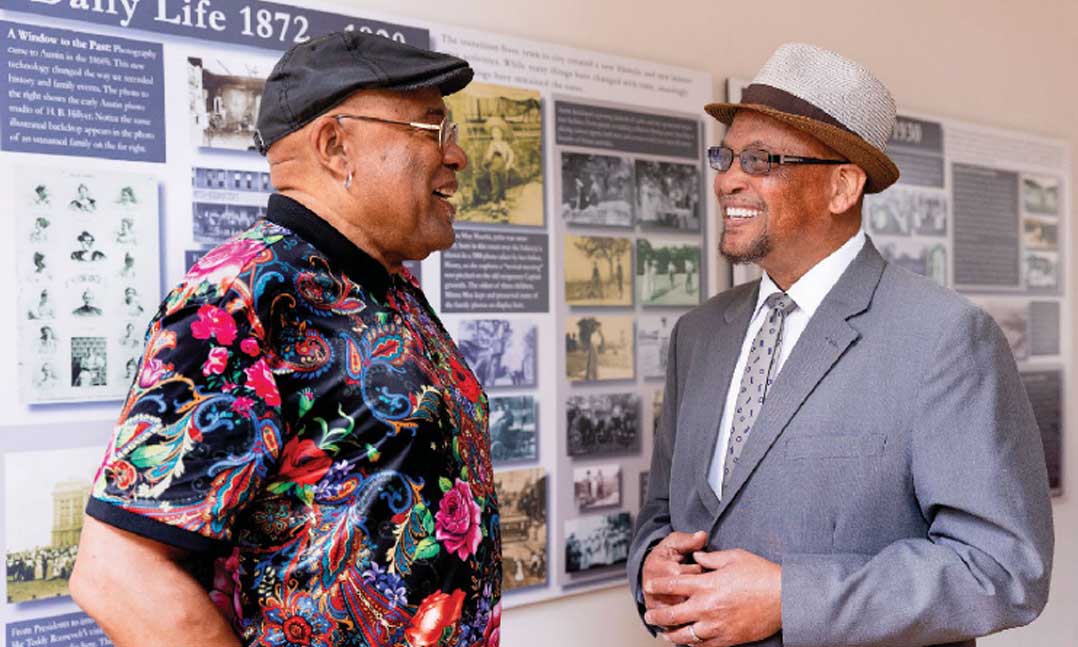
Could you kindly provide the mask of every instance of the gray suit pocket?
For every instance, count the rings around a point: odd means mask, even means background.
[[[785,444],[785,456],[787,460],[801,460],[839,458],[852,458],[872,456],[882,453],[886,445],[886,436],[882,434],[815,434],[789,437]]]

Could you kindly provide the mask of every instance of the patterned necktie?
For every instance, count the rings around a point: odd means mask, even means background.
[[[775,292],[764,301],[770,312],[753,341],[741,380],[728,446],[728,453],[724,466],[722,482],[724,492],[730,476],[739,459],[749,434],[763,404],[769,387],[773,381],[772,368],[780,347],[783,323],[787,314],[797,308],[796,303],[783,292]]]

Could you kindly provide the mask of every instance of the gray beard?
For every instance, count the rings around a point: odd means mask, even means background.
[[[724,250],[725,230],[720,239],[719,251],[721,255],[733,264],[744,264],[753,263],[767,256],[771,251],[772,246],[769,237],[766,232],[757,239],[748,250],[740,254],[729,253]]]

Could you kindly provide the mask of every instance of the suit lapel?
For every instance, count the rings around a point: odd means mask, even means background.
[[[698,356],[706,359],[698,364],[702,367],[701,373],[692,376],[692,390],[683,400],[692,403],[695,418],[685,427],[692,430],[694,437],[687,446],[699,449],[692,458],[692,470],[696,483],[697,494],[711,515],[718,515],[719,501],[707,480],[719,433],[719,427],[731,378],[740,352],[740,344],[730,342],[743,338],[755,308],[759,290],[758,279],[753,287],[727,305],[722,313],[722,321]]]
[[[771,387],[734,471],[731,475],[715,514],[722,515],[808,396],[861,334],[848,323],[848,319],[867,310],[884,268],[884,261],[869,239],[814,314],[789,356]]]

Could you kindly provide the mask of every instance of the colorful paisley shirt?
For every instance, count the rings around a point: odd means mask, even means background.
[[[272,195],[266,219],[204,256],[163,302],[148,331],[144,356],[94,485],[87,513],[103,522],[191,552],[193,572],[248,646],[280,647],[473,645],[494,647],[499,643],[501,571],[499,521],[489,450],[487,398],[410,274],[392,275],[315,214],[286,196]]]

